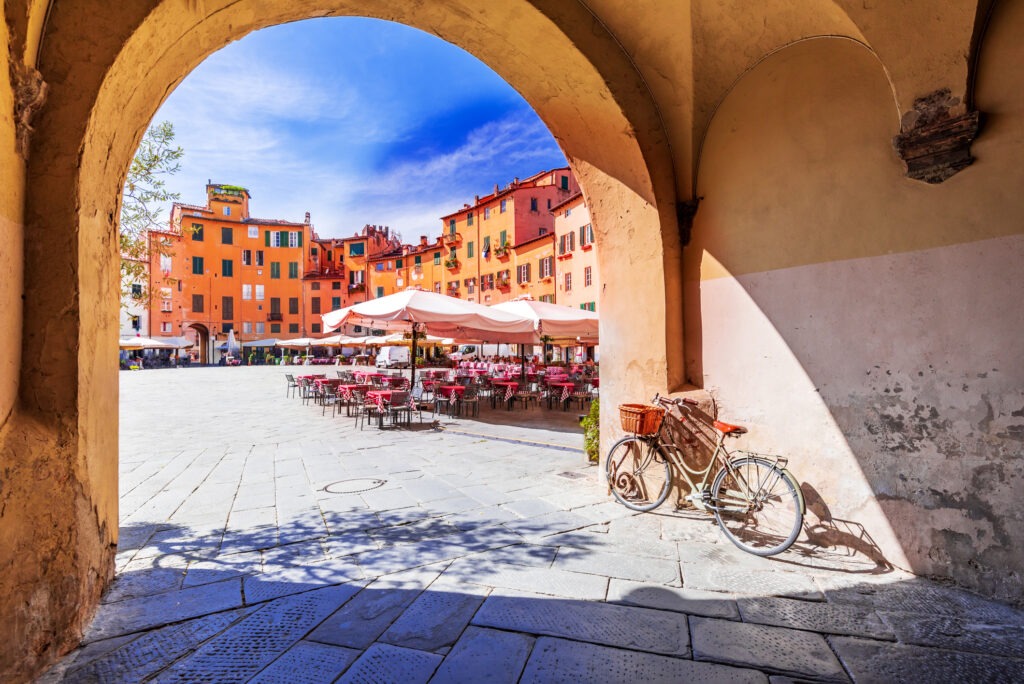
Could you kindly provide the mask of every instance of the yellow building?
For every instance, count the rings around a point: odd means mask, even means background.
[[[552,208],[555,231],[554,242],[557,255],[555,269],[555,302],[596,312],[600,288],[597,252],[595,248],[594,233],[590,213],[581,193]]]

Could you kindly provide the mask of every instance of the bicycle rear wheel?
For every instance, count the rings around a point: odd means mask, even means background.
[[[775,555],[789,548],[799,535],[803,518],[803,508],[798,484],[788,472],[766,459],[755,457],[741,457],[730,461],[728,468],[724,467],[715,475],[711,491],[711,504],[716,507],[715,516],[721,529],[734,544],[746,552],[761,556]]]
[[[671,487],[670,466],[659,446],[632,435],[620,440],[610,449],[606,461],[606,474],[610,490],[618,501],[628,508],[643,512],[652,510],[665,501]]]

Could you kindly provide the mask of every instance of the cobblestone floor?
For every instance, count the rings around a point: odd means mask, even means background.
[[[121,373],[120,539],[116,578],[79,647],[42,677],[41,682],[436,682],[841,681],[1024,682],[1024,612],[886,568],[847,548],[818,549],[802,541],[774,560],[754,557],[735,550],[703,515],[668,510],[636,515],[612,502],[582,453],[575,413],[529,409],[530,426],[514,425],[520,414],[485,408],[479,420],[450,419],[399,429],[356,429],[353,420],[285,396],[283,369],[258,367],[146,371]]]

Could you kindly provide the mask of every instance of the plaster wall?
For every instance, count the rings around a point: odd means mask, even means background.
[[[698,190],[705,198],[694,226],[695,241],[686,249],[687,351],[690,370],[717,399],[722,417],[750,425],[746,446],[790,455],[792,469],[811,491],[813,525],[847,522],[869,538],[887,561],[921,573],[946,576],[1004,599],[1021,600],[1024,539],[1016,497],[1023,485],[1019,463],[1024,425],[1024,370],[1018,361],[1024,316],[1021,307],[1024,199],[1005,192],[1024,181],[1018,161],[1024,149],[1020,50],[1009,37],[1024,24],[1005,16],[984,49],[977,104],[995,118],[974,147],[977,162],[939,187],[908,181],[889,143],[899,126],[889,83],[875,55],[853,40],[823,39],[799,43],[768,58],[736,85],[712,121],[699,168]]]

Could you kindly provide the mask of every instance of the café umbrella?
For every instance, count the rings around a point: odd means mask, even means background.
[[[325,330],[335,330],[348,323],[393,331],[412,332],[412,355],[415,359],[416,343],[421,333],[458,339],[478,339],[498,342],[533,343],[539,341],[533,322],[529,319],[482,305],[414,287],[396,293],[343,308],[322,315]],[[412,366],[412,379],[415,383],[415,362]]]

